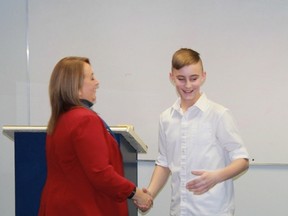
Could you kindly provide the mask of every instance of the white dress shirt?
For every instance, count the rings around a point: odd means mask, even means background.
[[[236,124],[228,109],[207,99],[206,95],[202,94],[198,101],[184,113],[180,107],[180,98],[174,103],[175,104],[160,115],[159,132],[159,155],[157,159],[156,164],[164,167],[168,167],[172,174],[172,194],[170,210],[170,215],[176,216],[232,216],[234,213],[234,197],[233,180],[231,179],[218,184],[207,192],[201,195],[195,195],[186,189],[186,183],[196,177],[191,174],[191,170],[214,170],[223,168],[228,165],[231,161],[240,158],[248,158],[248,154],[241,138]]]

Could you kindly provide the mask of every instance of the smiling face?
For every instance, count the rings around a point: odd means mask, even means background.
[[[199,62],[195,64],[191,64],[178,69],[173,68],[171,73],[170,74],[170,78],[172,82],[175,86],[178,93],[181,99],[181,107],[185,112],[190,106],[194,105],[201,95],[200,88],[203,83],[204,82],[206,77],[206,73],[203,70],[202,64],[200,60]]]
[[[95,103],[96,99],[96,90],[99,86],[99,82],[95,77],[92,70],[91,66],[89,64],[85,63],[84,66],[84,77],[83,84],[80,90],[79,91],[79,98],[81,99],[85,99],[91,102],[91,103]]]

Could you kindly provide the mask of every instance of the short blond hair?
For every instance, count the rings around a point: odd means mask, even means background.
[[[172,70],[174,69],[178,70],[185,66],[191,65],[192,64],[196,64],[199,62],[201,63],[202,69],[203,71],[202,59],[201,61],[200,55],[199,53],[191,49],[187,48],[181,48],[175,52],[172,58]]]

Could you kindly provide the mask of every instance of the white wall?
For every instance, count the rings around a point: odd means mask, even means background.
[[[0,72],[0,127],[7,124],[28,124],[28,116],[27,112],[28,108],[28,104],[27,97],[28,93],[27,89],[26,56],[26,37],[25,33],[26,29],[26,15],[25,1],[21,0],[0,0],[0,63],[1,67]],[[1,132],[0,137],[0,216],[14,216],[14,210],[15,198],[14,193],[14,150],[13,143],[4,137]]]
[[[180,47],[187,46],[198,49],[207,63],[208,77],[206,89],[211,97],[235,110],[236,117],[241,116],[243,111],[249,116],[240,119],[241,129],[253,139],[247,143],[253,148],[253,144],[264,134],[251,122],[249,110],[251,107],[266,114],[265,120],[273,119],[273,113],[286,109],[286,98],[280,91],[286,86],[287,74],[286,60],[288,51],[287,44],[287,17],[288,3],[284,1],[264,1],[260,0],[246,1],[145,1],[137,0],[114,1],[30,0],[28,11],[26,1],[20,0],[0,1],[0,64],[0,125],[15,124],[45,124],[49,115],[49,107],[47,89],[49,77],[53,66],[59,58],[68,55],[84,55],[90,57],[96,74],[101,82],[97,103],[95,107],[110,124],[127,123],[135,125],[136,132],[149,147],[149,156],[141,156],[142,159],[155,159],[157,152],[157,129],[159,113],[173,102],[176,96],[168,80],[171,54]],[[284,185],[288,178],[288,166],[277,165],[271,166],[252,166],[245,175],[235,181],[236,186],[237,216],[257,216],[284,215],[288,212],[287,199],[288,189]],[[14,216],[14,144],[1,134],[0,139],[0,216]],[[154,207],[147,215],[167,215],[169,211],[170,195],[170,187],[169,182],[156,199]],[[148,185],[154,166],[154,161],[139,161],[139,173],[138,182],[140,187]],[[271,128],[274,134],[286,129],[273,122],[271,124],[259,123],[265,126],[264,130]],[[261,98],[254,98],[247,94],[248,100],[257,102],[247,105],[244,92],[249,89]],[[257,148],[252,151],[260,151],[262,155],[277,155],[265,152],[265,147],[274,143],[263,142],[264,148]],[[238,93],[245,100],[237,100],[226,92]],[[275,110],[261,109],[270,100]],[[236,83],[227,82],[233,75],[237,79]],[[27,40],[29,44],[29,62],[27,58]],[[97,14],[103,18],[94,20]],[[284,139],[285,132],[278,137]],[[288,145],[284,145],[284,156]],[[286,116],[280,123],[286,123]]]
[[[90,57],[95,74],[100,81],[100,88],[97,92],[97,102],[94,109],[110,124],[129,123],[134,125],[138,133],[149,146],[149,151],[142,159],[155,159],[157,152],[157,130],[159,113],[172,104],[176,97],[175,91],[168,79],[172,54],[181,47],[190,47],[201,52],[207,74],[204,90],[209,98],[230,108],[238,121],[242,133],[252,159],[258,163],[288,163],[288,139],[286,135],[286,126],[288,122],[288,97],[284,96],[288,89],[286,82],[288,78],[287,68],[288,48],[288,2],[280,0],[269,1],[255,0],[245,1],[233,0],[201,1],[182,0],[178,1],[170,0],[127,0],[123,1],[113,0],[102,1],[88,0],[79,1],[63,0],[29,0],[30,4],[29,10],[30,82],[31,91],[30,118],[32,124],[46,124],[50,112],[47,91],[47,87],[52,68],[59,59],[67,55],[84,55]]]

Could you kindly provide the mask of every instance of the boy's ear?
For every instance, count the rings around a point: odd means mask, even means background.
[[[203,71],[203,78],[206,79],[206,71]]]
[[[202,84],[205,82],[206,78],[206,72],[204,70],[202,73]]]
[[[171,73],[170,71],[169,76],[170,82],[174,85],[175,85],[175,81],[173,75],[172,71]]]

